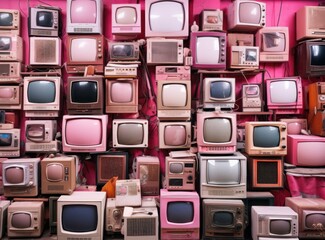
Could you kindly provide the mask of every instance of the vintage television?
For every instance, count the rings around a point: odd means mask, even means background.
[[[160,192],[160,239],[199,239],[200,235],[200,199],[198,193],[194,191],[169,191],[165,189],[161,189]]]
[[[21,110],[22,106],[22,95],[23,89],[22,85],[15,85],[9,84],[11,85],[0,85],[0,109],[4,109],[5,110],[9,109],[16,110]]]
[[[40,165],[41,169],[41,194],[51,194],[53,195],[58,194],[71,194],[75,189],[77,180],[77,176],[79,169],[79,158],[72,156],[59,156],[54,158],[49,157],[43,158]]]
[[[2,169],[2,173],[4,188],[4,196],[9,197],[34,197],[38,195],[39,191],[40,184],[40,180],[39,176],[40,172],[39,168],[40,158],[18,158],[16,159],[10,159],[6,160],[1,164],[3,165]]]
[[[248,189],[253,191],[256,190],[263,190],[278,189],[283,188],[284,184],[284,173],[283,158],[279,157],[248,157],[247,161],[248,169],[247,173]]]
[[[246,191],[247,182],[246,178],[247,174],[247,160],[245,156],[239,152],[236,152],[232,155],[216,155],[212,156],[199,154],[200,174],[200,194],[201,198],[245,198],[247,190]]]
[[[144,119],[114,119],[112,125],[112,132],[113,148],[144,148],[148,147],[148,120]]]
[[[253,46],[231,46],[229,49],[229,58],[228,56],[229,63],[228,65],[230,69],[258,69],[259,67],[259,55],[260,57],[259,47]]]
[[[236,114],[232,113],[199,111],[197,113],[197,138],[198,152],[206,154],[231,154],[236,152],[237,122]]]
[[[25,152],[56,152],[60,151],[60,142],[56,139],[57,135],[57,120],[25,120],[25,135],[26,139],[25,146]]]
[[[66,21],[66,30],[68,34],[72,33],[73,34],[103,34],[103,13],[104,9],[102,0],[67,0]]]
[[[108,115],[64,115],[62,121],[62,144],[63,152],[102,152],[106,151],[107,139],[107,135]],[[79,131],[82,129],[86,129],[88,131]]]
[[[137,156],[134,161],[135,161],[136,166],[135,177],[140,180],[141,194],[143,196],[159,196],[160,184],[160,162],[158,157],[154,156]]]
[[[138,88],[139,80],[131,78],[119,78],[117,79],[111,79],[113,80],[107,79],[105,81],[106,88],[105,103],[105,113],[138,113]]]
[[[155,38],[148,38],[146,42],[147,44],[147,64],[152,65],[159,65],[163,64],[170,65],[174,64],[176,65],[183,64],[184,58],[184,53],[183,40],[181,39],[175,39]],[[171,2],[169,1],[160,1],[163,2]]]
[[[241,32],[255,32],[259,29],[264,27],[266,24],[266,3],[256,1],[246,0],[236,0],[229,4],[227,9],[227,13],[228,31]]]
[[[289,32],[288,27],[262,27],[256,34],[256,44],[259,48],[259,56],[260,54],[259,61],[262,62],[285,62],[289,61]]]
[[[290,207],[284,206],[252,206],[251,210],[251,214],[252,236],[253,240],[263,239],[264,236],[267,239],[298,239],[298,217],[297,213],[293,211]]]
[[[139,4],[113,4],[111,5],[112,9],[111,11],[112,21],[112,27],[111,25],[112,30],[111,31],[113,35],[118,35],[118,36],[122,35],[135,36],[141,33],[141,5]]]
[[[7,222],[8,206],[12,203],[8,200],[4,200],[0,201],[0,237],[2,238],[6,232],[7,226]]]
[[[172,122],[161,122],[160,120],[159,125],[159,149],[189,149],[191,146],[191,122],[184,122],[180,121]]]
[[[303,198],[287,197],[285,200],[285,205],[289,207],[295,211],[298,215],[299,225],[299,230],[298,237],[304,239],[324,239],[324,232],[323,232],[325,221],[325,200],[320,198]]]
[[[10,204],[8,208],[8,216],[7,221],[8,219],[7,235],[9,238],[36,237],[40,237],[43,233],[45,222],[45,216],[44,203],[40,201],[17,201]]]
[[[325,150],[325,138],[323,137],[312,135],[288,135],[288,141],[287,154],[285,158],[286,162],[297,166],[312,167],[318,167],[325,166],[324,156]]]
[[[189,0],[168,0],[164,1],[158,0],[145,0],[145,37],[164,37],[187,38],[189,34]]]
[[[97,166],[96,164],[97,170],[97,184],[103,185],[107,183],[111,178],[117,176],[119,180],[120,179],[127,179],[128,177],[128,153],[126,152],[115,151],[111,151],[109,152],[97,155]]]
[[[325,83],[323,82],[316,82],[312,83],[309,83],[308,86],[308,105],[309,111],[314,113],[318,111],[318,110],[321,111],[325,110]]]
[[[29,36],[38,36],[55,37],[59,37],[61,33],[61,10],[60,8],[45,6],[39,6],[35,7],[30,7],[29,9],[28,24]]]
[[[207,239],[216,239],[214,238],[223,239],[236,239],[244,237],[245,221],[245,206],[242,200],[211,199],[202,199],[202,205],[203,231],[203,237],[207,237]]]
[[[262,90],[263,92],[262,85],[260,84],[242,84],[242,111],[245,112],[259,112],[262,110],[263,106],[263,95]]]
[[[104,98],[104,81],[102,76],[89,76],[85,77],[67,77],[67,86],[66,103],[68,114],[103,114]]]
[[[287,134],[301,134],[307,132],[308,132],[307,118],[283,118],[279,120],[282,122],[286,122],[287,124]]]
[[[23,60],[23,41],[21,37],[12,33],[0,32],[0,61],[15,61],[22,62]]]
[[[245,152],[250,156],[285,156],[287,153],[287,125],[285,122],[273,121],[254,121],[252,122],[245,122]]]
[[[90,240],[99,240],[103,239],[104,231],[104,218],[106,203],[106,192],[101,192],[75,191],[70,195],[61,195],[57,202],[57,235],[59,239],[66,240],[71,239],[86,238]]]
[[[191,80],[158,80],[157,83],[157,115],[159,119],[164,120],[189,120],[191,116]]]
[[[61,78],[59,77],[35,76],[31,77],[24,77],[24,92],[23,96],[24,96],[23,108],[27,117],[58,117],[58,113],[60,109],[60,100]]]
[[[15,128],[13,129],[0,129],[0,157],[19,157],[20,155],[20,129]]]
[[[0,81],[1,85],[3,83],[7,84],[8,83],[20,83],[22,80],[21,72],[24,71],[24,66],[22,63],[18,62],[0,62]]]
[[[192,32],[190,36],[190,46],[191,54],[193,58],[193,62],[192,67],[198,69],[203,69],[222,70],[226,69],[226,52],[227,38],[225,32],[207,32],[200,31],[196,32]]]
[[[60,67],[62,62],[61,57],[61,48],[62,43],[60,38],[56,37],[30,37],[29,39],[30,47],[30,51],[29,62],[31,66],[51,66],[56,67],[56,66]]]
[[[302,82],[300,76],[296,76],[292,77],[288,77],[269,79],[265,80],[266,82],[267,109],[271,110],[275,110],[277,114],[299,114],[303,109],[303,99]]]
[[[133,61],[138,61],[139,59],[140,51],[140,47],[138,42],[122,42],[110,41],[112,42],[108,42],[108,53],[110,61],[110,62],[114,62]]]
[[[201,11],[200,16],[200,20],[201,30],[204,31],[222,31],[223,29],[223,11],[219,9],[205,9]]]
[[[57,230],[57,201],[60,196],[61,195],[56,195],[58,196],[49,196],[48,200],[49,210],[49,228],[50,234],[55,234],[56,236]]]
[[[203,79],[203,84],[201,92],[201,100],[204,108],[220,108],[220,109],[224,108],[228,109],[230,108],[234,108],[236,99],[236,91],[235,78],[207,77]]]
[[[103,67],[105,59],[105,55],[106,41],[103,35],[85,35],[68,35],[66,39],[67,59],[66,63],[67,65],[67,73],[84,73],[86,66],[94,66],[96,74],[102,74],[104,71],[104,67]],[[96,2],[91,0],[82,0],[84,2]],[[77,2],[81,0],[72,0],[72,2]]]
[[[189,191],[195,191],[195,186],[197,165],[195,157],[190,157],[174,158],[166,156],[165,161],[165,175],[166,189],[170,191],[173,190],[180,191],[178,190],[184,191],[188,190]]]
[[[304,39],[323,38],[324,38],[325,34],[325,29],[324,31],[325,26],[324,21],[325,7],[323,6],[304,6],[296,12],[296,40],[299,41]]]
[[[314,77],[321,76],[325,75],[325,68],[324,64],[325,54],[325,41],[314,41],[303,41],[299,43],[296,47],[295,52],[295,73],[304,78],[309,77]]]
[[[20,21],[21,16],[20,15],[20,11],[16,9],[0,9],[0,28],[1,32],[5,32],[13,33],[19,35],[20,35]]]

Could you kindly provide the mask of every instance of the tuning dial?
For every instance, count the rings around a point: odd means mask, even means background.
[[[116,220],[120,218],[121,216],[121,211],[119,210],[114,210],[113,213],[113,218]]]

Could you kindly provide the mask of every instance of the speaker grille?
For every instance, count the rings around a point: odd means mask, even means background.
[[[42,39],[35,39],[35,59],[34,59],[36,63],[43,63],[45,64],[50,63],[54,63],[58,60],[56,60],[56,56],[58,49],[56,49],[56,40],[48,39],[50,40]]]

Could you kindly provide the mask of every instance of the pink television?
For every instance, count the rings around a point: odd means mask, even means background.
[[[67,28],[66,29],[67,33],[84,34],[102,34],[103,28],[103,13],[104,9],[102,0],[67,0],[67,4],[66,19]]]
[[[22,106],[22,92],[23,90],[22,85],[0,85],[0,109],[15,109],[20,110]]]
[[[23,39],[19,36],[13,33],[9,33],[4,31],[5,32],[0,32],[0,61],[17,61],[22,62],[23,60]]]
[[[160,219],[161,235],[160,239],[199,239],[200,235],[200,199],[198,193],[194,191],[168,191],[165,189],[160,189]]]
[[[208,154],[233,154],[236,150],[236,145],[237,125],[236,114],[232,113],[206,112],[201,111],[197,111],[197,138],[198,152]]]
[[[139,4],[112,4],[111,17],[112,15],[112,34],[115,35],[136,35],[141,33],[141,5]]]
[[[107,139],[107,133],[108,115],[64,115],[62,122],[62,144],[63,152],[101,152],[106,151]]]
[[[303,109],[303,99],[302,82],[300,76],[295,76],[291,77],[285,77],[281,78],[269,79],[265,80],[266,84],[267,106],[269,110],[276,110],[276,113],[281,114],[299,114]]]
[[[166,37],[187,38],[189,33],[189,0],[163,0],[165,1],[157,0],[145,0],[145,37]]]
[[[289,163],[297,166],[312,167],[318,167],[325,166],[325,160],[324,158],[325,154],[325,138],[323,137],[312,135],[288,135],[288,144],[287,155],[285,161]]]
[[[192,67],[199,69],[209,69],[222,70],[226,69],[226,47],[227,43],[226,38],[226,32],[202,32],[192,32],[190,36],[190,46],[191,52],[193,59],[193,63]]]
[[[21,18],[20,11],[17,9],[0,9],[0,29],[2,32],[5,31],[17,34],[18,35],[20,34],[21,22]]]

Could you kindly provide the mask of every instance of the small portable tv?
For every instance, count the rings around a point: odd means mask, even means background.
[[[112,42],[108,42],[108,53],[110,61],[110,62],[114,62],[133,61],[139,61],[140,47],[138,42],[122,42],[110,41]]]
[[[102,152],[106,151],[107,139],[107,133],[108,115],[64,115],[62,121],[62,144],[63,152]],[[81,131],[83,129],[86,131]]]
[[[245,122],[245,152],[250,156],[285,156],[287,153],[287,125],[285,122],[275,121],[258,121],[260,122],[254,121],[256,122]]]
[[[56,37],[31,37],[29,38],[30,46],[30,56],[29,61],[30,65],[35,66],[61,66],[61,53],[62,43],[60,38]]]
[[[191,116],[191,80],[158,80],[157,83],[157,115],[159,119],[164,120],[189,120]]]
[[[90,240],[99,240],[103,239],[104,235],[104,218],[106,203],[106,192],[74,191],[71,195],[61,195],[57,202],[57,234],[58,238],[64,240],[80,238],[80,237],[89,239]]]
[[[120,35],[131,35],[135,36],[141,33],[141,5],[139,4],[113,4],[111,5],[112,11],[111,9],[112,23],[112,34],[120,37]]]
[[[56,140],[57,128],[57,120],[25,120],[25,135],[26,139],[25,146],[25,152],[57,152],[60,150],[60,146],[59,141]]]
[[[128,153],[126,152],[115,151],[111,151],[106,153],[97,155],[97,184],[105,185],[112,177],[118,177],[118,179],[127,179],[128,177]]]
[[[235,78],[227,78],[221,77],[223,78],[217,77],[208,77],[203,79],[202,96],[202,100],[203,108],[219,108],[223,109],[224,108],[228,109],[230,108],[234,108],[235,104],[236,96],[236,91]]]
[[[163,1],[159,0],[145,0],[145,34],[146,38],[151,37],[162,37],[183,38],[187,38],[189,34],[189,0],[167,0]]]
[[[21,16],[20,15],[20,11],[16,9],[0,9],[0,28],[1,32],[5,32],[4,31],[15,34],[20,35],[20,21]]]
[[[204,31],[222,31],[223,29],[223,11],[219,9],[204,9],[203,11],[202,9],[200,16],[200,20],[201,30]]]
[[[287,134],[302,134],[303,131],[308,131],[307,119],[305,118],[284,118],[279,120],[282,122],[286,122],[287,124]]]
[[[113,148],[144,148],[148,147],[148,120],[144,119],[114,119],[112,125],[112,132]]]
[[[247,190],[246,191],[247,182],[246,178],[247,174],[247,160],[245,156],[239,152],[236,152],[232,155],[216,155],[212,156],[199,154],[200,174],[200,194],[201,198],[245,198]]]
[[[67,0],[66,17],[66,30],[68,34],[103,34],[103,14],[104,8],[102,0]]]
[[[181,39],[176,39],[154,38],[148,38],[147,41],[147,64],[152,65],[168,64],[169,65],[173,64],[180,65],[178,64],[183,64],[184,58],[184,53],[183,40]],[[160,1],[163,2],[172,2],[170,1]]]
[[[30,7],[29,9],[28,24],[29,36],[38,36],[55,37],[59,37],[61,29],[61,10],[60,8],[45,6],[38,6],[34,7]]]
[[[24,65],[19,62],[0,62],[0,81],[1,85],[3,83],[7,84],[8,83],[20,83],[22,80],[21,72],[24,70]]]
[[[8,200],[2,200],[0,203],[0,237],[2,238],[6,232],[7,226],[7,222],[8,206],[12,203]]]
[[[199,111],[197,113],[197,138],[198,152],[206,154],[232,154],[236,152],[237,120],[236,114],[232,113]]]
[[[242,111],[245,112],[259,112],[262,110],[263,104],[262,88],[261,84],[242,84]]]
[[[160,120],[159,125],[159,149],[189,149],[191,146],[191,122],[183,122],[179,121],[175,122],[161,122]]]
[[[255,32],[259,29],[264,27],[266,24],[266,3],[262,2],[247,0],[235,0],[228,5],[227,12],[228,31],[241,32]]]
[[[7,235],[9,238],[36,237],[40,237],[43,232],[45,224],[45,216],[44,203],[41,201],[17,201],[11,203],[8,207],[8,216],[7,221],[8,219]]]
[[[287,197],[285,200],[285,205],[289,207],[295,211],[298,215],[299,225],[299,230],[298,237],[302,239],[307,239],[305,238],[314,239],[320,239],[324,238],[324,234],[323,230],[325,221],[325,200],[320,198],[305,198]]]
[[[21,37],[12,33],[0,32],[0,61],[15,61],[22,62],[23,60],[23,41]]]
[[[244,237],[245,221],[245,206],[242,200],[205,199],[204,198],[202,202],[203,220],[203,237],[212,238],[221,238],[227,239],[233,237],[233,239],[242,238]]]
[[[200,198],[197,192],[193,191],[169,191],[165,189],[160,189],[160,239],[173,239],[176,237],[179,239],[200,239]]]
[[[115,79],[106,79],[105,82],[106,87],[105,104],[105,113],[138,113],[138,97],[139,91],[138,87],[139,81],[138,79],[128,78],[119,78]]]
[[[102,76],[89,76],[85,77],[67,77],[67,86],[66,103],[68,114],[90,114],[88,115],[97,114],[102,114],[104,106],[104,81]]]
[[[0,109],[4,109],[5,110],[10,109],[17,110],[21,110],[22,106],[22,94],[23,88],[22,90],[22,85],[15,85],[9,84],[11,85],[0,85]]]
[[[79,170],[78,167],[79,167],[78,158],[71,156],[60,156],[51,158],[52,157],[43,158],[40,164],[41,170],[41,194],[71,194],[75,190],[76,184],[77,175]]]
[[[325,16],[325,7],[323,6],[303,6],[303,7],[299,9],[296,13],[296,40],[299,41],[304,39],[323,38],[324,38],[325,34],[325,29],[324,31],[325,26],[324,22]]]
[[[266,86],[267,106],[269,110],[275,110],[277,114],[296,114],[300,113],[303,109],[303,99],[302,82],[300,76],[295,76],[291,77],[287,77],[270,79],[265,80],[266,82]]]
[[[285,239],[294,238],[298,239],[298,214],[289,207],[285,206],[252,206],[251,211],[252,236],[253,240],[263,239],[263,237],[274,239]]]
[[[2,166],[2,173],[4,188],[4,196],[9,197],[34,197],[38,195],[39,191],[39,182],[40,184],[39,174],[40,170],[39,169],[40,158],[18,158],[16,159],[10,159],[3,161]]]
[[[19,157],[20,155],[20,129],[14,128],[12,129],[0,129],[0,157]]]
[[[96,74],[102,74],[104,71],[105,52],[106,46],[106,41],[103,35],[96,34],[96,35],[85,34],[83,35],[68,35],[66,39],[67,59],[66,63],[67,65],[67,69],[68,73],[81,73],[83,74],[87,66],[94,66]],[[96,1],[74,0],[72,2],[94,2]]]
[[[256,34],[256,44],[259,48],[259,62],[285,62],[289,61],[289,32],[288,27],[262,27]]]
[[[196,69],[205,69],[218,70],[222,70],[226,69],[226,52],[227,38],[225,32],[207,32],[199,31],[197,32],[191,32],[190,39],[190,43],[191,55],[193,58],[193,62],[192,67]]]
[[[231,46],[229,50],[229,58],[228,56],[229,62],[229,68],[232,69],[258,69],[259,67],[259,58],[260,56],[259,47],[251,46]]]
[[[60,99],[61,79],[60,77],[44,76],[35,76],[31,77],[24,77],[24,92],[23,96],[24,96],[23,108],[24,109],[27,117],[57,117],[60,109]]]

